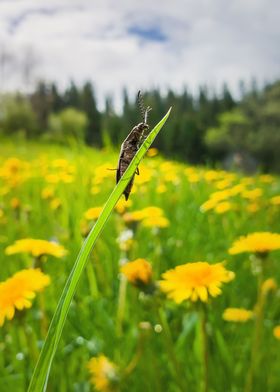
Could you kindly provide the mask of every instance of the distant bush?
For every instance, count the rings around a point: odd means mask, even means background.
[[[260,93],[250,95],[242,100],[236,109],[222,113],[218,117],[218,125],[215,127],[209,127],[205,135],[204,140],[207,147],[213,158],[217,160],[226,156],[233,154],[246,155],[256,159],[264,171],[276,171],[280,172],[280,113],[279,109],[280,97],[280,82],[276,82]]]
[[[88,120],[87,116],[84,112],[77,110],[73,108],[67,108],[56,114],[50,114],[48,121],[48,137],[53,140],[63,143],[67,143],[72,140],[81,141],[85,140],[86,131],[88,124]]]
[[[235,152],[247,148],[248,142],[248,121],[244,114],[238,109],[235,109],[230,112],[223,113],[218,117],[219,125],[218,127],[209,128],[206,133],[205,138],[205,142],[209,149],[214,152],[218,153],[222,153]]]
[[[16,94],[18,95],[5,95],[0,98],[0,126],[1,132],[5,135],[9,136],[20,133],[25,135],[27,137],[34,137],[38,132],[38,127],[35,114],[32,109],[31,105],[28,99],[22,95]]]

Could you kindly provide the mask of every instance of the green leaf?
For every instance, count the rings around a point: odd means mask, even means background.
[[[48,331],[47,337],[41,352],[30,383],[28,392],[40,392],[46,390],[49,375],[53,359],[56,352],[69,309],[72,300],[76,290],[80,278],[85,267],[89,255],[93,247],[113,209],[128,184],[141,160],[168,118],[171,110],[171,107],[168,112],[149,134],[135,155],[129,166],[109,197],[97,221],[83,244],[78,256],[66,283],[56,309]]]

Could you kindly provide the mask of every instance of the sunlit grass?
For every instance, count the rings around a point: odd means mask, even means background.
[[[70,390],[89,391],[93,373],[89,372],[88,363],[93,358],[106,357],[117,369],[114,386],[122,391],[165,391],[167,385],[173,390],[197,391],[201,385],[203,336],[203,321],[199,304],[186,300],[178,305],[159,292],[157,283],[165,272],[179,265],[202,260],[211,264],[226,261],[225,267],[235,273],[235,279],[223,286],[221,295],[207,302],[207,315],[206,328],[207,338],[209,391],[243,390],[251,363],[252,341],[259,339],[260,345],[254,344],[260,354],[257,365],[253,364],[254,391],[275,390],[280,389],[279,370],[280,361],[279,350],[279,250],[268,252],[260,284],[260,262],[252,252],[230,255],[229,250],[240,237],[255,232],[280,233],[279,207],[280,183],[278,177],[244,176],[219,170],[190,167],[163,159],[154,152],[143,160],[128,204],[121,198],[113,212],[81,277],[77,292],[72,302],[50,376],[48,389],[52,391]],[[6,144],[1,148],[0,177],[0,221],[1,283],[20,271],[37,265],[50,279],[50,284],[32,300],[32,307],[15,313],[12,320],[5,320],[0,332],[1,339],[0,380],[2,390],[26,391],[59,297],[85,237],[95,223],[115,181],[115,172],[107,169],[116,168],[118,152],[92,150],[81,146],[71,149],[55,146],[22,143],[16,146]],[[52,241],[63,246],[67,251],[61,259],[49,254],[38,259],[31,253],[17,253],[6,255],[6,249],[21,239],[36,239]],[[147,260],[152,268],[148,286],[131,284],[121,270],[126,263],[139,259]],[[248,310],[248,322],[238,322],[223,319],[224,311],[229,308]],[[263,320],[256,312],[256,305],[265,294],[265,304],[261,305]],[[257,325],[262,325],[261,340],[254,331]],[[239,312],[233,318],[246,317]],[[266,283],[270,278],[274,280],[273,285]]]

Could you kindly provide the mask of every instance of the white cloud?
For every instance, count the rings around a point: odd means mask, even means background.
[[[127,86],[133,95],[138,88],[169,87],[179,89],[188,84],[193,90],[202,82],[218,88],[226,80],[232,87],[236,87],[240,79],[248,80],[253,77],[263,80],[271,80],[279,76],[279,59],[278,48],[280,35],[279,18],[279,9],[277,0],[234,0],[227,4],[222,0],[181,0],[154,2],[146,0],[128,1],[100,0],[90,2],[86,0],[50,0],[46,3],[42,0],[12,0],[0,2],[0,42],[10,51],[20,54],[24,47],[33,47],[42,62],[36,71],[43,77],[57,81],[62,86],[66,85],[71,78],[79,83],[90,78],[95,84],[99,98],[111,91],[119,97],[123,87]],[[147,40],[127,31],[134,26],[148,30],[156,28],[166,37],[166,41]],[[20,87],[21,79],[18,72],[5,79],[5,87]]]

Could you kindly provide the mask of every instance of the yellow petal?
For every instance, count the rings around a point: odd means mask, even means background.
[[[15,311],[15,310],[13,306],[9,306],[6,310],[6,316],[8,320],[10,320],[14,317]]]
[[[214,285],[211,285],[209,288],[209,292],[211,295],[211,296],[215,297],[221,294],[221,290],[218,286]]]
[[[198,288],[197,286],[196,291],[198,295],[201,300],[201,301],[206,302],[207,302],[208,298],[208,294],[207,289],[203,286],[199,287]]]
[[[197,302],[198,296],[196,291],[195,291],[193,291],[191,295],[191,300],[195,302],[196,300]]]

